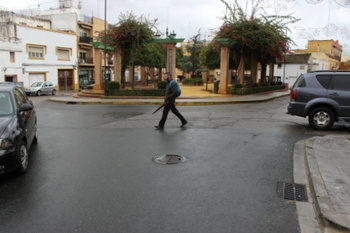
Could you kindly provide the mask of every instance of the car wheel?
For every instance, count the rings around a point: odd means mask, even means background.
[[[43,95],[41,94],[43,93],[39,90],[40,91],[37,91],[36,95],[39,96]]]
[[[315,109],[310,113],[309,118],[309,123],[314,129],[319,130],[325,130],[330,129],[333,125],[335,120],[334,113],[329,109],[324,107],[320,107]]]
[[[54,88],[52,91],[52,95],[55,95],[56,94],[56,90]]]
[[[18,172],[21,174],[23,174],[27,172],[28,168],[28,153],[26,145],[24,142],[22,142],[20,147],[19,154],[19,165]]]

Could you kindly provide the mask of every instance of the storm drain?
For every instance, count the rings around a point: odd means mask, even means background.
[[[171,165],[175,164],[184,163],[186,160],[186,158],[182,156],[178,155],[170,154],[166,154],[168,155],[163,155],[154,157],[153,156],[152,161],[158,164],[167,165]]]
[[[282,190],[281,191],[282,197],[287,200],[301,201],[305,202],[308,201],[306,186],[307,185],[288,183],[280,183],[279,186]]]

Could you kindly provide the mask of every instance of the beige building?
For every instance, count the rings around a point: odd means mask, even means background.
[[[294,50],[292,51],[296,54],[310,53],[312,54],[312,58],[318,60],[326,60],[327,62],[327,67],[320,67],[320,69],[325,70],[338,70],[340,66],[341,59],[342,53],[342,47],[339,43],[338,41],[330,40],[312,40],[308,41],[308,48],[306,49],[299,50]]]

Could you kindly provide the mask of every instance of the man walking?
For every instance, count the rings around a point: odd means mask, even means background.
[[[155,126],[156,129],[163,129],[169,112],[171,110],[181,121],[181,127],[183,127],[188,123],[186,119],[180,113],[175,106],[175,100],[177,96],[177,85],[173,79],[172,81],[171,74],[169,73],[165,73],[165,79],[167,83],[166,88],[166,90],[164,102],[164,106],[161,120],[160,120],[158,125]]]

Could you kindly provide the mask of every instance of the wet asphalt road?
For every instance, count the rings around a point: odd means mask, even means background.
[[[286,97],[263,103],[256,103],[214,106],[178,107],[189,123],[185,129],[179,128],[180,123],[170,112],[165,131],[158,131],[153,128],[161,118],[161,113],[151,114],[157,106],[145,106],[67,105],[47,101],[47,96],[31,97],[36,106],[39,119],[39,143],[30,150],[30,171],[24,176],[9,174],[0,176],[0,232],[12,233],[65,232],[124,232],[171,233],[286,232],[298,233],[295,202],[285,200],[278,195],[277,182],[293,182],[292,153],[296,141],[313,136],[315,132],[308,127],[306,119],[289,116],[285,114],[288,101]],[[162,165],[152,162],[153,156],[173,154],[184,156],[187,160],[183,163],[174,165]],[[332,132],[344,131],[344,127],[338,126]]]

